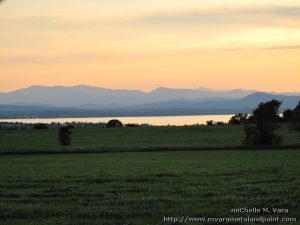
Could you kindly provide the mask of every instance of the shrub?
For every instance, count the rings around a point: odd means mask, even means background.
[[[130,123],[125,125],[127,126],[125,127],[132,127],[130,128],[136,127],[140,127],[140,125],[135,123]]]
[[[74,125],[70,124],[66,125],[66,127],[68,127],[70,129],[75,129]]]
[[[71,134],[72,136],[72,132],[69,127],[65,126],[64,126],[59,129],[59,136],[58,134],[60,144],[64,146],[67,146],[71,144],[72,139]]]
[[[247,113],[246,114],[238,113],[239,114],[234,114],[236,115],[232,116],[228,123],[230,125],[236,125],[245,124],[248,120],[249,117]]]
[[[34,124],[33,129],[40,129],[38,130],[43,129],[48,129],[48,125],[43,123],[36,123],[38,124]]]
[[[245,142],[246,144],[265,145],[273,145],[280,144],[282,140],[282,137],[274,133],[277,128],[275,125],[275,127],[271,126],[266,126],[262,129],[264,130],[259,129],[255,126],[247,125],[245,125],[244,131],[246,136],[245,138]]]
[[[291,118],[292,127],[295,131],[300,132],[300,101],[293,111],[292,120]]]
[[[283,114],[283,122],[291,122],[293,118],[293,110],[289,109],[288,109],[284,111]]]
[[[214,125],[214,121],[212,120],[208,120],[210,121],[206,121],[206,125],[209,126],[213,126]]]
[[[107,128],[118,128],[123,127],[123,123],[121,121],[114,119],[115,120],[110,120],[107,124]]]

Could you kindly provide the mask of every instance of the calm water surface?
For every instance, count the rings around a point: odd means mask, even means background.
[[[113,117],[115,118],[108,117],[86,118],[56,118],[44,119],[40,118],[30,119],[0,119],[0,122],[12,122],[35,123],[45,123],[58,122],[62,123],[69,122],[91,122],[95,123],[102,122],[107,122],[111,119],[118,119],[124,123],[132,123],[145,124],[145,123],[153,125],[174,125],[178,126],[182,125],[205,124],[209,120],[224,122],[228,122],[232,115],[198,115],[194,116],[168,116],[146,117]]]

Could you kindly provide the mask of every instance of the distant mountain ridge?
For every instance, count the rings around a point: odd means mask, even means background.
[[[45,117],[51,118],[56,117],[86,117],[125,116],[151,116],[186,115],[217,114],[232,114],[240,112],[249,113],[261,102],[276,99],[283,102],[281,109],[294,108],[300,100],[300,94],[296,96],[294,92],[288,95],[241,90],[232,90],[224,91],[200,88],[201,89],[184,89],[158,88],[148,93],[136,90],[117,90],[93,87],[81,85],[80,86],[66,87],[59,86],[53,87],[36,86],[7,93],[0,93],[0,118],[8,118]]]
[[[129,90],[109,89],[97,87],[94,87],[83,85],[68,87],[58,86],[53,87],[41,86],[31,86],[31,87],[7,93],[0,93],[0,104],[16,104],[39,105],[43,104],[47,105],[69,107],[73,107],[82,105],[84,106],[93,105],[93,108],[98,105],[100,107],[105,106],[122,104],[123,105],[133,105],[183,99],[200,99],[210,97],[239,98],[254,92],[245,91],[235,94],[231,91],[225,92],[221,92],[214,90],[208,91],[193,89],[175,89],[160,87],[148,93],[136,90]]]
[[[189,89],[176,89],[160,87],[150,92],[145,92],[137,90],[108,89],[99,87],[95,87],[83,85],[69,87],[59,86],[50,87],[46,86],[34,86],[6,93],[0,93],[0,104],[25,105],[55,106],[66,107],[86,106],[91,105],[93,109],[97,106],[101,107],[105,106],[106,107],[120,105],[133,105],[155,103],[165,101],[184,100],[197,99],[197,100],[209,98],[215,98],[238,99],[245,97],[256,92],[253,90],[242,90],[238,89],[234,90],[217,90],[205,88]]]

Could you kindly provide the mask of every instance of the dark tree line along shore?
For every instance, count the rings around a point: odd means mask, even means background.
[[[228,123],[220,122],[214,122],[212,119],[206,122],[206,126],[224,125],[228,125],[232,126],[237,125],[244,125],[244,131],[245,135],[244,144],[251,145],[277,145],[281,143],[282,137],[275,132],[280,128],[282,123],[289,123],[292,130],[300,132],[300,101],[294,109],[287,109],[280,115],[279,110],[282,102],[275,100],[267,102],[262,102],[253,110],[252,114],[246,114],[238,113],[231,117]],[[132,127],[151,126],[148,124],[137,124],[133,123],[124,125],[121,121],[115,119],[110,121],[107,123],[86,123],[82,122],[60,123],[53,123],[49,124],[39,123],[33,124],[4,122],[0,123],[0,128],[3,130],[32,129],[39,130],[53,128],[59,128],[58,139],[62,146],[71,145],[72,137],[72,129],[79,128],[113,128]]]

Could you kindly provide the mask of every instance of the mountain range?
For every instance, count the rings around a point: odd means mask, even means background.
[[[232,99],[236,99],[244,97],[255,92],[256,91],[237,90],[221,91],[210,89],[201,88],[195,89],[174,89],[161,87],[149,92],[145,92],[137,90],[126,90],[108,89],[83,85],[68,87],[58,86],[53,87],[41,86],[32,86],[28,88],[22,89],[7,93],[0,93],[0,104],[29,105],[71,107],[77,107],[86,109],[88,107],[111,107],[122,105],[128,105],[126,106],[142,104],[176,100],[201,99],[218,97]]]
[[[223,114],[231,114],[239,112],[249,112],[262,101],[267,101],[273,99],[283,101],[282,110],[289,108],[294,108],[300,99],[300,93],[270,93],[258,92],[254,90],[244,90],[240,89],[232,90],[217,90],[205,88],[189,89],[174,89],[161,87],[149,92],[145,92],[137,90],[124,90],[108,89],[83,85],[69,87],[57,86],[53,87],[41,86],[35,86],[6,93],[0,93],[0,118],[11,118],[46,117],[50,118],[57,117],[84,117],[125,116],[156,116],[179,115]]]

